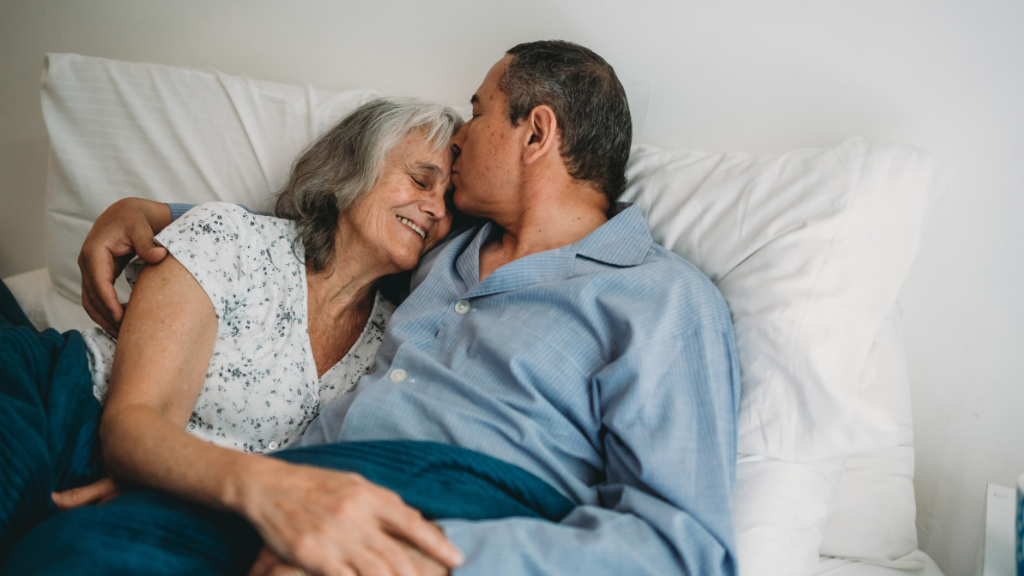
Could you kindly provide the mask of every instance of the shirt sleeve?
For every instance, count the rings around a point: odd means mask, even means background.
[[[223,320],[245,301],[254,280],[253,256],[266,253],[254,216],[239,206],[216,202],[192,206],[185,214],[175,220],[155,237],[156,243],[166,248],[172,256],[190,272],[211,299],[219,321]]]
[[[466,554],[466,563],[453,573],[459,576],[494,574],[525,575],[628,574],[632,576],[675,574],[732,575],[737,574],[731,513],[731,497],[735,478],[736,416],[739,394],[739,370],[731,326],[719,328],[705,326],[680,336],[636,344],[596,376],[600,392],[606,468],[606,480],[596,487],[600,506],[579,506],[558,524],[528,518],[485,521],[440,520],[448,538]]]
[[[176,221],[182,216],[189,210],[195,206],[194,204],[176,203],[167,203],[171,213],[171,218],[172,222]]]
[[[171,213],[171,218],[172,222],[177,220],[196,205],[195,204],[179,203],[167,203]],[[254,211],[243,205],[236,205],[248,212],[260,215],[268,215],[267,213],[256,211]]]

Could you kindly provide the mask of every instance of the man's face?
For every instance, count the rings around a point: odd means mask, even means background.
[[[511,58],[506,56],[491,68],[472,99],[473,115],[452,138],[452,146],[456,157],[452,172],[452,181],[455,187],[454,202],[456,208],[464,213],[476,216],[491,217],[502,213],[512,199],[517,186],[520,164],[522,123],[519,128],[511,126],[507,113],[507,98],[498,86],[498,80]]]

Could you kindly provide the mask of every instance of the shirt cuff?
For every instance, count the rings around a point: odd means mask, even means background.
[[[166,203],[171,212],[171,216],[172,222],[176,220],[186,212],[190,209],[195,206],[194,204],[178,203]]]

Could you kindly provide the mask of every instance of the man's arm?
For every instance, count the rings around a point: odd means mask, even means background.
[[[175,216],[172,207],[166,204],[137,198],[128,198],[117,201],[101,214],[86,237],[78,258],[82,279],[82,305],[91,318],[105,330],[116,336],[125,312],[118,299],[113,283],[136,253],[147,262],[153,264],[161,262],[168,252],[154,243],[154,236],[169,224]]]
[[[700,329],[677,337],[639,343],[595,377],[600,392],[606,469],[606,481],[597,487],[600,506],[580,506],[558,524],[529,519],[513,519],[477,522],[448,520],[439,522],[452,542],[466,554],[466,563],[454,572],[458,576],[485,574],[533,575],[608,574],[652,575],[673,574],[732,575],[736,573],[731,515],[731,497],[734,481],[735,449],[735,419],[739,390],[739,375],[731,329]]]
[[[119,301],[113,284],[135,254],[150,264],[156,264],[162,261],[168,252],[155,244],[153,237],[196,205],[179,203],[164,203],[138,198],[126,198],[116,202],[106,209],[95,222],[83,244],[78,260],[82,278],[82,296],[83,306],[90,317],[105,330],[116,337],[124,314],[124,308]]]

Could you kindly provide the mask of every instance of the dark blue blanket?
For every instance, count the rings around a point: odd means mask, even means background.
[[[12,326],[10,320],[23,324],[28,321],[9,314],[0,284],[0,414],[0,575],[54,574],[120,574],[246,574],[261,544],[256,531],[237,515],[211,510],[153,491],[130,492],[103,505],[58,512],[49,496],[50,492],[80,486],[102,477],[96,431],[102,409],[93,397],[87,359],[80,333],[36,332],[28,326]],[[573,507],[572,501],[524,469],[469,450],[430,442],[392,441],[331,444],[283,451],[273,456],[291,462],[355,472],[394,491],[429,519],[453,518],[486,519],[520,516],[560,521]]]
[[[101,408],[94,398],[84,345],[80,333],[70,332],[62,335],[51,329],[37,334],[31,327],[10,325],[6,316],[0,316],[0,562],[22,535],[35,524],[58,511],[49,496],[51,492],[83,485],[101,478],[96,438]]]

